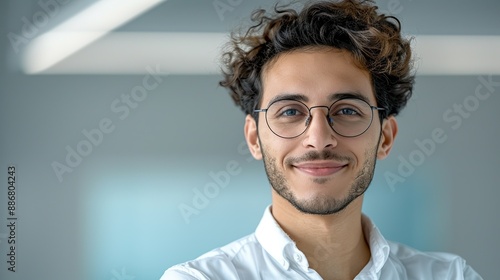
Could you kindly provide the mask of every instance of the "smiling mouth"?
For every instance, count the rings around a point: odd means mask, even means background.
[[[312,176],[322,177],[325,176],[330,176],[340,171],[345,167],[348,165],[346,164],[331,162],[307,162],[309,163],[304,163],[293,165],[293,167],[302,172]]]

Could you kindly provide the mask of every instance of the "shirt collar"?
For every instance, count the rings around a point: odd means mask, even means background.
[[[369,217],[362,213],[362,226],[365,238],[370,248],[371,256],[370,263],[371,261],[371,268],[368,264],[367,267],[370,272],[374,272],[375,274],[379,274],[381,270],[387,261],[390,253],[390,247],[388,243],[379,230],[370,219]]]
[[[271,206],[268,206],[265,210],[262,218],[256,230],[255,234],[257,239],[264,249],[287,270],[289,266],[289,262],[285,256],[286,250],[285,250],[288,245],[294,243],[291,239],[281,228],[276,221],[272,215],[271,210]]]
[[[264,249],[281,265],[286,269],[288,269],[290,265],[289,261],[286,257],[291,245],[295,249],[295,244],[291,238],[283,231],[272,215],[270,205],[265,210],[262,218],[256,230],[255,234],[257,239]],[[390,248],[388,243],[374,224],[364,213],[362,216],[362,226],[365,237],[369,245],[371,254],[370,262],[363,271],[364,272],[379,274],[386,262],[389,256]]]

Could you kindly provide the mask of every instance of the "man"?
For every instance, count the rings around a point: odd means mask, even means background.
[[[424,253],[403,245],[386,241],[367,216],[361,212],[364,193],[372,180],[376,160],[387,158],[399,129],[395,117],[406,104],[412,93],[414,78],[411,67],[411,52],[409,42],[401,36],[399,20],[379,14],[371,1],[352,1],[338,2],[311,2],[299,14],[291,9],[275,8],[275,14],[267,15],[262,9],[252,15],[256,24],[241,36],[232,36],[232,49],[225,54],[226,71],[221,85],[228,88],[232,97],[247,115],[244,130],[247,143],[254,158],[263,160],[272,189],[272,205],[267,208],[255,233],[205,254],[195,260],[169,268],[161,279],[471,279],[482,278],[458,256],[444,253]]]

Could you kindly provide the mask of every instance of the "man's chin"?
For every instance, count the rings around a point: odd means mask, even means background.
[[[300,200],[293,198],[286,198],[289,203],[299,211],[305,214],[318,215],[324,215],[337,214],[343,210],[357,198],[355,197],[347,197],[342,199],[338,199],[332,198],[326,200],[324,196],[320,197]]]

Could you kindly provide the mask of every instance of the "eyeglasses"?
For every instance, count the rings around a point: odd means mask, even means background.
[[[291,139],[299,136],[305,132],[311,122],[312,118],[311,110],[315,108],[326,108],[328,112],[326,119],[331,128],[338,134],[345,137],[355,137],[360,135],[367,131],[371,124],[373,119],[373,110],[385,110],[385,108],[380,108],[369,104],[364,100],[356,98],[347,98],[338,100],[329,106],[317,106],[309,107],[300,101],[287,99],[274,101],[265,109],[254,110],[255,113],[265,112],[266,121],[269,128],[274,134],[282,138]]]

